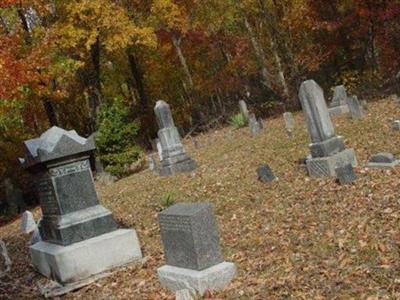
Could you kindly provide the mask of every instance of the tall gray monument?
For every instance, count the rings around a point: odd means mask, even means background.
[[[141,252],[137,236],[134,230],[119,229],[110,211],[100,204],[96,192],[90,165],[89,158],[95,147],[93,139],[86,139],[80,136],[74,131],[69,131],[56,127],[52,127],[38,138],[25,141],[25,158],[20,160],[23,166],[32,173],[37,180],[36,184],[38,191],[43,216],[39,226],[40,235],[43,240],[31,246],[30,251],[33,265],[40,273],[62,284],[75,283],[107,270],[142,258]]]
[[[174,123],[169,105],[161,100],[157,102],[154,110],[156,115],[159,127],[158,136],[161,148],[160,176],[170,176],[182,172],[190,172],[197,168],[196,162],[188,156],[181,142],[181,138]]]
[[[341,136],[336,136],[333,125],[330,118],[324,96],[323,91],[314,80],[309,80],[302,83],[299,93],[299,96],[305,117],[308,129],[312,142],[309,146],[311,153],[311,158],[306,161],[307,168],[311,177],[321,177],[336,176],[335,168],[351,163],[354,168],[357,164],[355,153],[353,149],[346,149]]]
[[[349,112],[349,110],[347,102],[347,95],[345,87],[342,85],[334,87],[334,93],[332,101],[329,108],[329,114],[332,116],[340,114]]]
[[[293,116],[291,112],[285,112],[283,115],[283,116],[285,123],[285,127],[287,132],[289,136],[291,136],[293,135],[294,127],[295,125]]]
[[[236,272],[236,268],[233,263],[225,262],[220,251],[218,232],[212,205],[208,203],[179,203],[159,213],[159,220],[161,232],[161,236],[164,247],[166,265],[158,269],[159,278],[162,284],[173,291],[178,291],[184,289],[188,289],[194,294],[198,294],[203,295],[206,290],[221,290],[232,280]]]

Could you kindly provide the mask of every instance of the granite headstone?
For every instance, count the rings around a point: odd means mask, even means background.
[[[352,119],[359,119],[363,118],[364,115],[362,107],[359,100],[358,100],[357,96],[351,96],[347,98],[347,101],[349,109]]]
[[[350,184],[354,182],[357,178],[357,177],[351,164],[347,164],[343,166],[341,166],[336,168],[336,175],[339,182],[342,185]]]
[[[277,180],[271,169],[268,165],[263,165],[257,168],[257,170],[258,180],[265,183],[266,182],[271,182]]]

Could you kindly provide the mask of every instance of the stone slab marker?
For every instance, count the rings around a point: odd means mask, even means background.
[[[156,115],[159,127],[158,136],[161,148],[160,176],[169,176],[177,174],[177,173],[193,171],[197,166],[195,161],[188,156],[181,142],[181,138],[174,123],[169,105],[161,100],[157,102],[154,110]]]
[[[161,235],[166,261],[166,265],[158,269],[158,274],[161,284],[175,292],[184,289],[189,289],[193,294],[197,293],[203,295],[206,290],[221,290],[232,280],[236,272],[236,268],[233,263],[225,262],[220,251],[218,232],[212,205],[208,203],[179,203],[165,210],[159,214],[159,222],[161,231]]]
[[[393,123],[393,129],[397,131],[400,131],[400,120],[395,120]]]
[[[349,96],[347,100],[348,105],[351,115],[352,119],[359,119],[363,118],[364,115],[362,106],[361,106],[360,102],[357,97],[358,96]]]
[[[289,136],[292,136],[293,134],[295,123],[294,125],[294,120],[293,116],[291,112],[285,112],[283,115],[283,116],[285,123],[285,127],[287,132]]]
[[[89,158],[95,148],[93,139],[86,139],[80,136],[74,131],[69,131],[56,127],[52,127],[38,138],[29,140],[24,143],[26,155],[24,159],[20,159],[23,166],[35,176],[43,217],[39,224],[40,235],[43,240],[31,246],[30,251],[33,265],[40,273],[62,284],[75,283],[107,270],[133,261],[140,260],[142,256],[136,232],[132,230],[119,229],[110,211],[100,204],[97,195],[90,166]]]
[[[329,109],[329,114],[332,116],[340,114],[349,112],[349,110],[347,102],[347,93],[345,87],[342,85],[334,87],[334,94]]]
[[[240,100],[239,103],[240,112],[242,113],[246,120],[247,122],[249,119],[249,113],[246,102],[244,100]]]
[[[323,91],[314,80],[309,80],[302,83],[299,93],[299,96],[305,117],[310,137],[312,142],[309,146],[311,153],[311,158],[306,161],[307,168],[311,177],[321,177],[336,176],[335,168],[351,163],[353,167],[357,166],[357,161],[353,149],[346,149],[341,137],[336,136],[335,132],[324,97]]]
[[[399,165],[400,164],[400,160],[397,160],[393,154],[391,153],[386,152],[382,152],[377,154],[376,154],[371,157],[367,165],[367,167],[372,168],[384,168],[382,169],[389,168],[393,168]]]
[[[253,137],[257,136],[261,131],[261,126],[260,122],[256,119],[256,117],[254,113],[250,113],[252,114],[249,114],[249,118],[248,121],[250,132]]]

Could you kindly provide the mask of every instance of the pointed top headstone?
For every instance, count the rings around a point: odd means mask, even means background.
[[[165,101],[161,100],[158,100],[154,109],[157,118],[157,122],[160,129],[165,128],[171,127],[175,127],[174,122],[170,108],[170,107]]]
[[[334,88],[334,93],[333,98],[331,103],[331,107],[333,107],[343,105],[347,105],[347,93],[345,88],[343,85],[339,85]]]
[[[319,85],[313,80],[308,80],[303,82],[300,88],[299,96],[303,110],[305,115],[306,121],[311,138],[312,142],[315,143],[321,142],[331,138],[335,136],[335,133],[333,125],[329,115],[328,109],[325,100],[323,91]]]

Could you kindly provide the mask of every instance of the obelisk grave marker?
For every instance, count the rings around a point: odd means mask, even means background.
[[[25,158],[20,160],[23,166],[32,173],[37,180],[36,185],[38,190],[43,217],[39,225],[40,236],[43,240],[31,246],[30,251],[33,265],[40,273],[62,284],[75,283],[90,278],[91,276],[142,258],[137,236],[134,230],[119,229],[110,211],[99,203],[90,166],[89,158],[95,147],[93,139],[86,139],[80,136],[74,131],[69,131],[56,127],[52,127],[38,138],[25,141]]]
[[[156,103],[156,105],[154,109],[159,127],[158,136],[161,148],[160,176],[169,176],[177,174],[177,173],[193,171],[197,167],[196,162],[187,155],[181,141],[181,138],[175,125],[169,105],[161,100]]]
[[[354,168],[357,164],[355,153],[353,149],[346,149],[341,137],[336,136],[334,128],[330,118],[323,91],[314,80],[309,80],[302,83],[299,93],[299,96],[305,117],[312,144],[309,145],[312,157],[306,161],[307,168],[311,177],[321,177],[336,176],[335,168],[349,164],[351,164]]]

